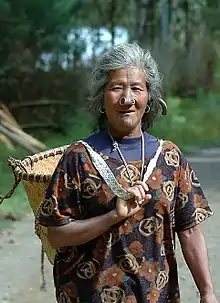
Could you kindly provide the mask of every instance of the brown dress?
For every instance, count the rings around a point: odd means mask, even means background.
[[[54,267],[54,278],[57,302],[62,303],[119,303],[123,302],[132,303],[153,303],[180,302],[180,298],[175,253],[175,233],[189,228],[203,221],[212,214],[196,175],[176,145],[169,141],[165,141],[156,167],[147,182],[152,198],[149,203],[133,216],[112,227],[103,235],[83,245],[62,248],[57,251]],[[104,214],[115,208],[116,196],[102,178],[94,166],[83,144],[79,143],[71,145],[63,156],[56,169],[36,220],[45,226],[59,226],[68,224],[73,220],[83,220]],[[127,187],[129,182],[125,168],[119,160],[102,155],[118,181],[123,187]],[[128,161],[129,167],[134,182],[139,179],[140,161]],[[150,159],[145,159],[147,164]]]

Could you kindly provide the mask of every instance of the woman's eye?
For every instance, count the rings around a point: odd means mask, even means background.
[[[118,91],[116,90],[121,90],[122,88],[118,86],[116,86],[111,89]]]
[[[139,87],[133,87],[132,90],[137,91],[141,91],[141,88]]]

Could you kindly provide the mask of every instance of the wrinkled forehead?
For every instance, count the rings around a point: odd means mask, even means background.
[[[146,83],[147,79],[145,72],[137,68],[137,67],[130,66],[128,67],[112,70],[110,71],[108,75],[108,83],[116,81],[129,82],[139,82]]]

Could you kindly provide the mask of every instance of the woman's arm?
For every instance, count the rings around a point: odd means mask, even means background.
[[[134,198],[128,201],[124,201],[118,198],[116,202],[116,209],[106,214],[88,219],[82,220],[76,220],[68,224],[63,226],[53,227],[48,227],[48,239],[52,247],[57,249],[58,248],[66,246],[80,245],[92,240],[98,237],[107,231],[110,227],[131,216],[138,212],[151,198],[151,195],[146,193],[148,189],[147,185],[140,182],[138,184],[126,190],[134,196]]]
[[[213,285],[211,278],[208,261],[207,251],[203,234],[201,229],[199,225],[197,225],[184,231],[178,233],[178,235],[181,245],[184,257],[187,264],[192,274],[201,296],[201,302],[218,303],[218,302],[214,294]]]
[[[104,233],[113,225],[120,221],[115,211],[108,212],[110,213],[88,219],[82,220],[76,220],[64,226],[48,227],[48,239],[52,247],[56,249],[66,246],[80,245],[86,243],[91,240],[98,237]]]

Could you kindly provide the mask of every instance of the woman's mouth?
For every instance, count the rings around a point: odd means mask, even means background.
[[[132,110],[128,110],[126,111],[119,111],[119,115],[121,116],[128,115],[132,115],[136,112]]]

